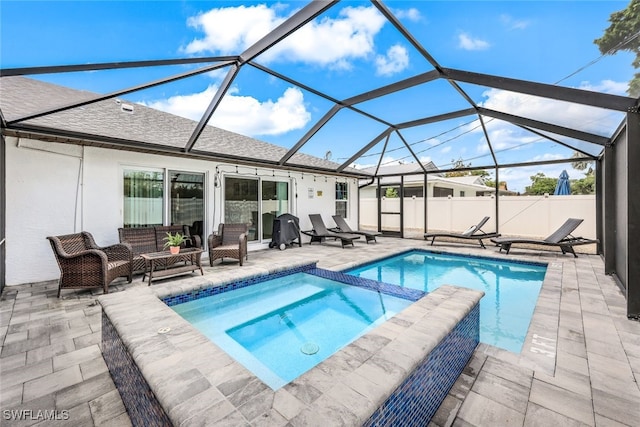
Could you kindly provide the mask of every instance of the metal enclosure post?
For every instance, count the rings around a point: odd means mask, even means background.
[[[428,233],[428,227],[427,208],[428,208],[427,201],[427,193],[428,195],[427,186],[428,176],[425,172],[424,177],[423,188],[424,218],[424,233]]]
[[[404,175],[401,176],[400,185],[400,237],[403,238],[404,236]]]
[[[3,135],[0,138],[0,294],[3,290],[6,283],[6,240],[5,242],[6,234],[6,201],[6,141]]]
[[[603,235],[603,214],[604,206],[603,185],[602,181],[603,179],[603,160],[599,158],[596,162],[595,171],[595,186],[596,222],[596,238],[598,239],[597,248],[597,253],[603,256],[603,244],[604,240]]]
[[[628,111],[626,120],[627,132],[627,156],[626,160],[627,178],[627,251],[627,317],[640,318],[640,189],[638,185],[640,181],[640,169],[638,165],[640,158],[640,114]]]
[[[378,232],[382,232],[382,216],[381,212],[382,206],[381,182],[381,178],[377,177],[377,202],[378,210],[377,208],[378,214]]]
[[[606,146],[604,152],[603,161],[604,165],[602,190],[603,198],[603,242],[604,264],[605,274],[611,274],[615,273],[616,259],[616,211],[617,201],[615,196],[616,192],[615,169],[615,158],[613,146]]]
[[[500,186],[499,181],[499,169],[497,166],[495,169],[495,178],[496,176],[495,185],[496,192],[495,199],[495,225],[496,233],[500,233],[499,226],[499,190]]]

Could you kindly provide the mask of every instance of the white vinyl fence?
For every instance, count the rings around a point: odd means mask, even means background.
[[[587,238],[596,238],[595,219],[596,208],[594,195],[557,196],[499,196],[499,232],[504,235],[543,238],[551,234],[568,218],[581,218],[585,220],[574,234]],[[494,197],[429,197],[427,203],[428,231],[447,231],[460,232],[477,223],[485,216],[492,217],[482,229],[487,232],[495,231],[496,205]],[[405,237],[416,237],[424,234],[424,199],[420,197],[404,199],[404,229]],[[360,228],[377,230],[378,222],[377,198],[360,198]],[[400,231],[400,215],[383,215],[382,226],[383,230]],[[382,202],[382,212],[400,212],[400,198],[384,198]]]

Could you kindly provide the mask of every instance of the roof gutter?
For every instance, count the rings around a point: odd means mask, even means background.
[[[361,189],[370,185],[374,183],[375,179],[375,177],[371,177],[369,182],[366,183],[358,186],[359,189]]]

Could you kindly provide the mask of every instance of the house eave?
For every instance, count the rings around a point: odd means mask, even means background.
[[[239,165],[290,171],[294,172],[315,173],[350,178],[366,178],[371,176],[365,173],[341,172],[317,166],[293,164],[280,165],[278,161],[258,160],[245,157],[195,150],[186,153],[183,147],[175,147],[157,144],[113,138],[34,126],[15,125],[2,128],[2,135],[49,142],[87,146],[142,153],[196,159],[216,162],[233,163]]]

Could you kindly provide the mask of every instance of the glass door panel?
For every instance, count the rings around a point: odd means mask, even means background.
[[[132,227],[141,227],[163,225],[163,210],[164,173],[157,171],[151,171],[124,169],[124,195],[123,218],[123,225],[125,228]]]
[[[262,197],[261,201],[262,215],[262,240],[272,240],[273,220],[281,214],[290,212],[289,207],[289,184],[286,182],[266,181],[262,181]]]
[[[247,223],[249,228],[248,241],[254,241],[258,240],[258,211],[259,207],[258,196],[258,180],[233,177],[225,177],[224,223]]]
[[[204,240],[204,183],[205,175],[200,173],[169,171],[169,188],[171,196],[169,204],[170,220],[170,225],[189,225],[192,235],[199,235],[202,243]]]

